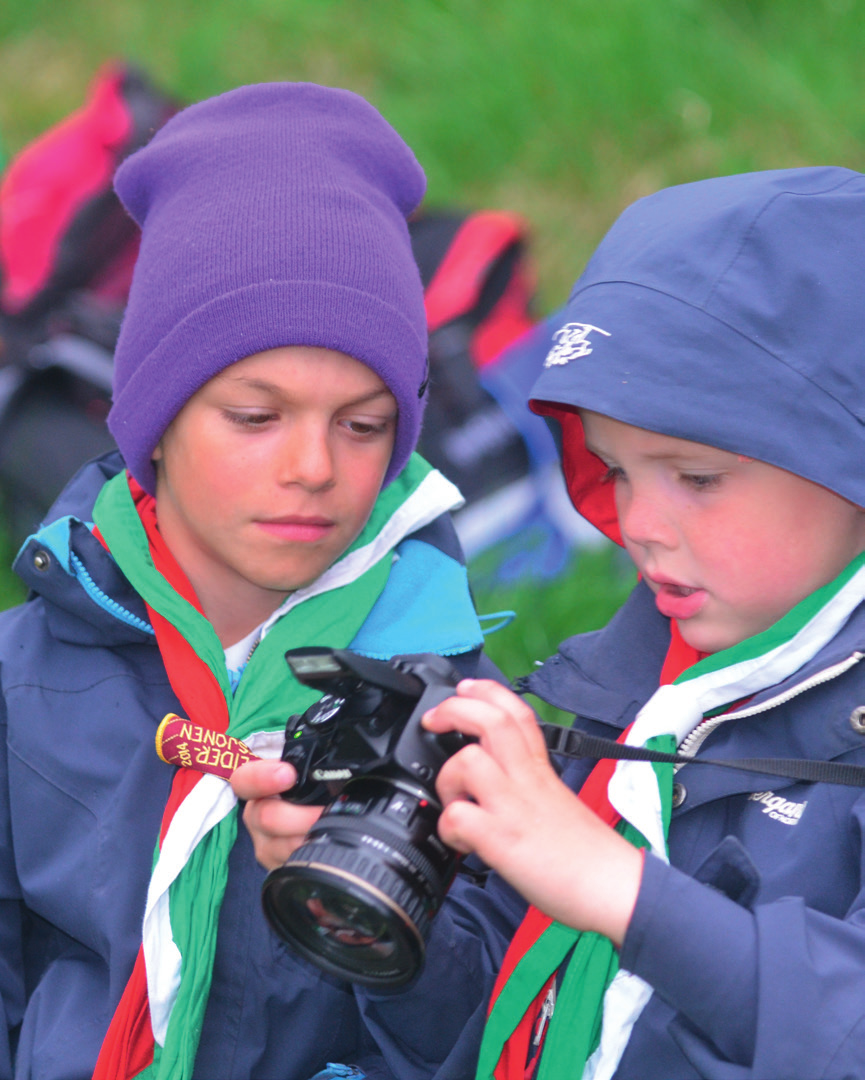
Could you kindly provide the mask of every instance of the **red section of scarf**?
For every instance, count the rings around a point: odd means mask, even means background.
[[[130,977],[104,1039],[92,1080],[130,1080],[153,1062],[154,1040],[151,1026],[143,948],[140,948]],[[228,706],[223,692],[214,674],[174,626],[150,607],[146,606],[170,683],[188,718],[195,723],[224,733],[228,726]],[[151,557],[156,567],[178,594],[201,612],[201,607],[190,582],[170,551],[158,529],[155,500],[130,475],[129,482],[131,493],[148,538]],[[163,815],[159,837],[160,847],[176,810],[204,774],[189,768],[177,769]],[[98,530],[94,530],[96,537],[108,548]]]
[[[135,1076],[152,1064],[154,1052],[154,1040],[151,1028],[143,947],[140,946],[132,972],[105,1037],[93,1075],[94,1080],[113,1080]]]
[[[549,1025],[545,1027],[537,1048],[533,1047],[530,1061],[529,1050],[544,1001],[557,976],[556,971],[545,984],[505,1044],[494,1072],[495,1080],[531,1080]],[[554,921],[535,907],[530,906],[508,949],[491,996],[489,1011],[521,960]],[[615,826],[620,818],[607,797],[608,785],[616,766],[615,759],[602,759],[594,767],[579,792],[579,798],[608,825]],[[671,639],[659,679],[659,685],[671,684],[681,673],[704,656],[682,639],[674,620],[671,624]],[[631,724],[616,741],[624,742],[630,730]]]

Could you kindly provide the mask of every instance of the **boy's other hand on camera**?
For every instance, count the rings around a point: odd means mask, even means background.
[[[253,841],[256,858],[261,865],[269,870],[282,866],[293,852],[303,841],[309,829],[321,814],[323,806],[302,806],[288,802],[279,797],[281,792],[290,788],[296,781],[295,769],[285,762],[273,760],[260,760],[241,765],[232,775],[231,784],[236,796],[246,802],[243,819]]]
[[[520,698],[498,683],[485,680],[463,680],[456,694],[425,714],[423,725],[433,732],[455,730],[478,737],[479,742],[463,748],[443,765],[436,786],[445,807],[438,826],[442,840],[463,853],[475,852],[535,906],[566,925],[602,933],[618,945],[622,944],[636,900],[642,873],[642,853],[604,823],[559,779],[552,767],[534,713]]]

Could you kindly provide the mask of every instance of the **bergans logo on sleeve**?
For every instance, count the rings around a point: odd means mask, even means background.
[[[762,812],[775,820],[787,825],[797,825],[807,805],[807,800],[800,802],[789,801],[771,791],[753,793],[748,796],[748,800],[762,804]]]
[[[589,355],[593,350],[589,335],[594,332],[610,338],[610,333],[598,327],[589,324],[577,322],[569,322],[559,329],[553,336],[554,345],[548,354],[544,362],[545,368],[557,365],[563,365],[575,359]]]

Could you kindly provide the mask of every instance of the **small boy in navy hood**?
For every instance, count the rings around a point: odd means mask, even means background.
[[[562,423],[565,474],[575,506],[627,549],[641,576],[631,598],[605,630],[572,639],[527,681],[530,691],[577,714],[576,724],[593,734],[709,759],[786,758],[865,762],[865,469],[863,345],[865,341],[865,176],[842,168],[808,168],[719,178],[669,189],[635,203],[614,225],[574,288],[533,392],[533,408]],[[554,772],[531,709],[501,685],[475,679],[424,718],[431,731],[457,729],[480,739],[447,762],[439,777],[442,838],[463,852],[477,852],[534,905],[515,937],[496,987],[478,1077],[572,1076],[673,1080],[695,1077],[805,1078],[862,1076],[865,1068],[865,793],[858,788],[704,765],[611,761]]]

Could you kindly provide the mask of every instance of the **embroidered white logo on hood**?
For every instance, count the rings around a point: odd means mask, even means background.
[[[563,365],[574,359],[589,355],[593,351],[589,338],[589,333],[596,332],[608,337],[610,333],[598,327],[588,324],[576,322],[570,322],[561,327],[553,336],[554,345],[548,354],[544,362],[544,368],[556,365]]]

